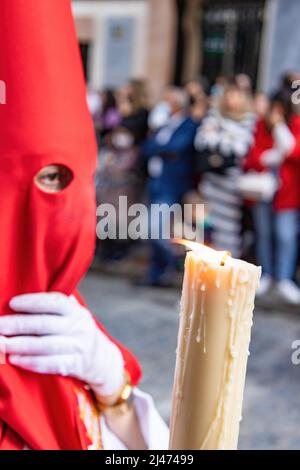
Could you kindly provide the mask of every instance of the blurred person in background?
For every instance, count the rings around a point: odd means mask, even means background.
[[[98,204],[109,203],[116,209],[117,219],[117,226],[112,225],[118,232],[118,228],[121,222],[120,217],[128,215],[119,213],[119,201],[121,196],[126,196],[128,207],[140,201],[144,183],[143,163],[141,157],[140,147],[136,145],[134,136],[131,130],[121,126],[115,128],[111,133],[106,135],[105,144],[100,151],[98,159],[98,166],[96,176],[96,191]],[[130,240],[121,240],[110,237],[105,240],[97,240],[97,253],[102,260],[119,260],[125,257],[128,253],[131,244]]]
[[[148,131],[148,120],[147,99],[144,83],[138,80],[132,80],[116,91],[116,99],[117,109],[110,107],[110,115],[117,124],[110,132],[106,132],[99,154],[96,181],[97,204],[110,203],[116,209],[117,219],[117,234],[122,215],[119,211],[119,196],[126,196],[128,206],[139,202],[145,179],[143,168],[143,162],[141,154],[141,144],[144,140]],[[105,240],[97,240],[97,254],[101,260],[120,260],[127,256],[131,244],[130,240],[120,240],[110,236]],[[110,104],[116,104],[110,95]]]
[[[120,126],[132,131],[134,138],[134,142],[138,145],[142,143],[146,137],[148,130],[148,102],[144,82],[137,80],[132,80],[118,90],[116,94],[118,109],[121,115],[121,119]]]
[[[166,204],[170,206],[176,203],[180,203],[185,193],[193,188],[193,143],[196,131],[197,125],[188,115],[188,107],[189,103],[188,96],[184,90],[175,87],[169,90],[167,100],[170,111],[170,117],[167,123],[145,141],[142,150],[147,163],[149,177],[148,186],[149,204]],[[149,272],[145,284],[156,286],[164,286],[169,283],[168,276],[172,274],[176,266],[176,261],[174,257],[168,240],[163,240],[161,235],[165,220],[158,220],[160,239],[151,241],[151,259]]]
[[[294,92],[296,88],[299,88],[300,77],[300,73],[299,72],[294,70],[295,71],[290,71],[284,74],[282,78],[280,89],[283,93],[291,94],[291,91]],[[300,103],[295,102],[295,100],[293,100],[293,109],[296,114],[300,114]],[[296,87],[295,89],[295,85],[296,83]]]
[[[210,215],[207,206],[197,190],[198,189],[193,190],[188,192],[183,196],[183,204],[191,205],[192,209],[192,218],[190,222],[185,221],[184,223],[187,227],[191,229],[197,233],[197,240],[202,240],[203,243],[210,245],[211,243],[211,226]],[[200,219],[196,209],[200,206],[203,206],[203,217]],[[187,230],[186,233],[192,233],[191,231]]]
[[[164,89],[159,100],[152,109],[149,114],[148,120],[149,132],[155,132],[168,123],[170,116],[171,112],[169,102],[169,95],[172,94],[173,88],[172,86],[168,86],[164,88]]]
[[[223,76],[218,76],[220,77],[217,77],[213,85],[211,86],[209,99],[210,103],[210,105],[216,107],[218,104],[223,95],[225,89],[228,84],[228,78]]]
[[[207,112],[208,106],[208,100],[206,95],[204,86],[200,80],[191,80],[186,83],[184,87],[189,97],[190,104],[189,109],[190,117],[196,122],[200,124],[201,120],[203,119]]]
[[[217,107],[212,107],[198,130],[195,140],[195,148],[198,153],[198,170],[204,174],[199,186],[200,192],[208,207],[211,219],[212,229],[212,244],[218,249],[230,251],[234,257],[239,257],[241,253],[242,207],[243,200],[237,188],[237,179],[241,172],[242,163],[252,143],[253,135],[254,119],[248,94],[238,86],[234,80],[224,88],[221,99],[219,99]]]
[[[244,73],[240,73],[235,76],[235,78],[236,82],[239,88],[244,91],[244,92],[250,96],[252,95],[253,86],[251,78],[246,74]]]
[[[87,93],[87,100],[88,108],[93,118],[101,109],[102,103],[100,95],[98,91],[91,89],[93,88],[88,88]]]
[[[280,86],[279,87],[280,90],[284,92],[290,93],[292,89],[293,82],[299,80],[300,80],[300,74],[298,71],[294,70],[295,71],[289,71],[285,73],[282,77]]]
[[[262,92],[258,92],[254,94],[253,101],[253,110],[258,120],[266,118],[265,117],[269,110],[270,101],[268,96],[264,93]]]
[[[263,274],[258,295],[264,295],[268,293],[274,281],[277,281],[277,291],[284,300],[294,304],[300,304],[300,290],[293,280],[295,273],[298,250],[298,217],[300,206],[300,116],[295,113],[291,98],[291,89],[285,86],[274,96],[271,102],[270,108],[265,119],[258,122],[255,134],[255,140],[246,162],[246,169],[251,171],[264,172],[270,172],[278,178],[278,189],[272,202],[256,202],[253,209],[256,234],[256,244],[257,258],[263,269]]]
[[[93,116],[95,128],[96,129],[98,141],[100,145],[104,143],[103,141],[104,137],[112,131],[116,127],[120,124],[121,120],[121,115],[117,108],[116,98],[115,97],[114,90],[110,89],[104,89],[100,94],[101,106],[99,110]]]

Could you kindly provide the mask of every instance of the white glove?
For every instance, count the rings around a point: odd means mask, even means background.
[[[270,168],[279,167],[282,163],[284,159],[284,157],[282,153],[278,150],[274,148],[264,151],[261,157],[261,161],[264,166]]]
[[[10,302],[11,309],[22,314],[0,316],[0,335],[4,335],[5,350],[11,364],[30,371],[43,374],[55,374],[77,378],[90,385],[93,390],[100,396],[108,396],[117,392],[120,388],[124,379],[124,362],[120,351],[98,328],[90,312],[79,304],[75,298],[59,293],[39,293],[16,296]]]

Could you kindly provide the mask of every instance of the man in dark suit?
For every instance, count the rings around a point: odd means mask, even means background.
[[[149,178],[148,187],[149,200],[150,204],[165,204],[169,206],[180,203],[185,193],[192,189],[193,183],[193,143],[198,125],[187,115],[188,103],[188,96],[184,90],[174,87],[169,90],[168,95],[169,118],[168,122],[144,143],[143,151],[148,167]],[[147,280],[148,284],[160,286],[165,284],[164,276],[175,268],[175,261],[170,246],[169,240],[163,239],[162,232],[165,221],[163,213],[159,219],[151,222],[157,224],[160,235],[158,240],[151,240],[151,263]]]

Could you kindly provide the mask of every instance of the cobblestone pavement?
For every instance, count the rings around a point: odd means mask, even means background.
[[[243,449],[300,449],[300,366],[294,366],[291,361],[291,345],[293,341],[300,338],[300,312],[289,313],[283,308],[278,307],[265,309],[259,308],[255,313],[254,324],[245,395],[244,408],[239,447]],[[170,410],[170,402],[175,358],[180,292],[176,290],[163,290],[132,287],[129,282],[121,278],[109,277],[92,271],[82,283],[81,290],[90,307],[108,329],[110,333],[133,351],[139,358],[144,368],[143,389],[152,394],[163,417],[168,421]]]

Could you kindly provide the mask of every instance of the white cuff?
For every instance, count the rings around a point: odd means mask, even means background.
[[[143,392],[136,388],[134,391],[134,404],[143,436],[149,450],[167,450],[169,442],[169,431],[167,426],[159,414],[150,395]],[[101,424],[103,446],[105,450],[126,450],[126,448],[116,435],[112,433],[107,424],[104,417],[101,417]]]
[[[276,146],[278,150],[285,154],[290,153],[293,149],[295,145],[296,141],[294,136],[287,125],[284,123],[279,123],[274,127],[273,134],[275,140]]]
[[[167,426],[158,412],[152,398],[149,394],[145,393],[138,389],[135,389],[134,394],[134,401],[135,407],[139,420],[143,436],[149,450],[167,450],[169,443],[169,431]]]

